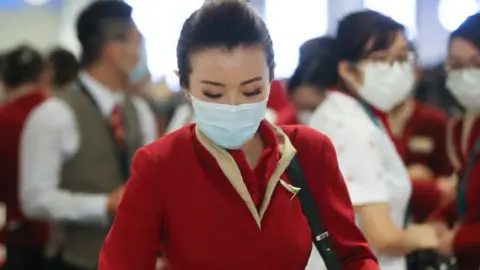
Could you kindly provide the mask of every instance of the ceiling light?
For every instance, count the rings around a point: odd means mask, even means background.
[[[24,0],[27,4],[37,6],[41,6],[46,4],[51,1],[49,0]]]

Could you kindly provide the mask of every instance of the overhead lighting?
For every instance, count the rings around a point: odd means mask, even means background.
[[[46,4],[51,1],[49,0],[24,0],[27,4],[37,6],[41,6]]]
[[[455,30],[471,15],[479,11],[479,0],[462,0],[464,1],[456,0],[441,0],[438,5],[438,18],[440,22],[445,29],[450,32]]]

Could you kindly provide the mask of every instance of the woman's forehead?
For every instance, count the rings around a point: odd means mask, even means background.
[[[398,32],[392,33],[392,38],[391,42],[388,42],[388,47],[384,49],[371,51],[372,47],[375,45],[375,41],[373,38],[368,41],[366,48],[366,52],[370,51],[369,56],[383,55],[392,54],[399,52],[402,52],[409,49],[409,44],[407,39],[402,31],[396,31]]]
[[[450,43],[449,50],[449,56],[451,57],[466,58],[476,57],[480,55],[480,50],[472,43],[465,39],[461,38],[453,38]]]
[[[192,54],[190,59],[191,71],[191,80],[205,80],[216,81],[224,83],[235,83],[242,82],[251,78],[260,77],[267,79],[269,72],[265,52],[261,47],[253,46],[249,47],[237,47],[230,50],[227,50],[223,48],[214,48],[201,50]]]

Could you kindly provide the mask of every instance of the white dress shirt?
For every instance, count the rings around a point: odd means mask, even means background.
[[[395,225],[402,229],[409,199],[411,195],[411,183],[406,169],[401,158],[398,154],[393,143],[384,129],[375,125],[359,102],[352,97],[338,92],[327,93],[326,98],[315,111],[310,121],[310,126],[326,134],[334,144],[337,154],[340,169],[345,180],[353,206],[358,206],[376,203],[388,203],[390,210],[390,216]],[[381,269],[388,270],[406,270],[406,264],[404,256],[390,256],[376,253]]]
[[[66,102],[58,98],[52,97],[43,103],[32,112],[27,120],[22,134],[20,154],[20,201],[22,209],[28,217],[54,221],[66,221],[102,225],[107,223],[108,217],[107,206],[108,194],[90,194],[73,192],[59,188],[62,167],[64,163],[75,155],[79,149],[80,135],[74,113]],[[115,105],[122,102],[124,95],[120,93],[114,93],[85,73],[81,73],[79,78],[91,94],[104,116],[109,117]],[[152,142],[157,138],[156,120],[153,113],[143,99],[135,97],[133,103],[138,112],[140,128],[146,145]]]

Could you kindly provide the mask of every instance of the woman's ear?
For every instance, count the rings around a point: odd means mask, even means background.
[[[173,71],[175,75],[179,78],[180,76],[179,70],[178,69]]]
[[[348,61],[340,61],[338,65],[338,72],[340,79],[347,83],[347,85],[351,86],[362,85],[363,83],[363,78],[362,74],[358,71],[357,67],[350,62]]]
[[[351,67],[350,63],[347,62],[349,61],[340,61],[338,65],[338,73],[341,79],[349,81],[355,78],[351,78],[352,76]]]

